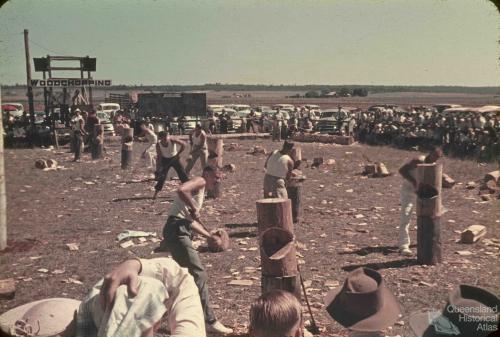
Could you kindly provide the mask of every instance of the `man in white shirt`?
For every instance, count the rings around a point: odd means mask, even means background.
[[[152,199],[155,199],[159,192],[162,190],[170,168],[173,168],[176,172],[181,182],[183,183],[187,181],[188,177],[180,161],[180,155],[188,145],[185,142],[169,135],[168,131],[161,131],[159,134],[159,141],[156,145],[157,161],[157,168],[156,177],[157,183],[155,186],[155,193]]]
[[[286,181],[288,181],[291,175],[293,169],[294,163],[290,155],[294,145],[292,142],[285,141],[281,150],[280,151],[276,150],[269,155],[264,165],[266,172],[264,179],[264,198],[288,198],[286,187]]]
[[[221,179],[220,174],[210,166],[205,166],[201,177],[196,177],[180,185],[175,196],[170,208],[167,221],[163,229],[163,240],[160,246],[156,251],[169,251],[176,262],[181,266],[187,268],[193,277],[198,288],[205,318],[206,328],[208,332],[223,334],[227,334],[232,333],[232,329],[226,327],[220,322],[216,318],[210,303],[207,282],[207,275],[202,264],[197,251],[193,246],[191,239],[194,233],[201,235],[209,240],[216,240],[201,223],[199,218],[205,195],[205,189],[213,189],[217,181]]]
[[[138,288],[139,276],[151,277],[160,281],[165,285],[168,296],[165,302],[167,310],[166,314],[171,335],[181,337],[196,336],[205,337],[205,327],[203,313],[198,290],[192,276],[189,273],[187,269],[181,267],[172,258],[156,258],[154,259],[132,259],[124,262],[118,266],[104,278],[104,282],[100,294],[101,303],[105,309],[113,305],[115,295],[117,290],[120,285],[127,285],[129,297],[135,297],[138,292]]]
[[[190,174],[191,170],[198,159],[200,157],[202,171],[206,167],[208,158],[208,154],[206,138],[206,133],[202,129],[200,124],[196,124],[195,130],[190,134],[190,138],[191,148],[190,157],[187,164],[185,169],[188,176]]]
[[[154,131],[150,129],[147,122],[144,122],[139,126],[146,141],[146,143],[142,152],[141,157],[144,161],[147,168],[156,168],[156,162],[155,147],[158,139]]]
[[[84,128],[85,127],[85,123],[81,113],[80,109],[76,109],[74,118],[72,120],[72,129],[73,129],[75,152],[74,161],[79,161],[84,147],[83,136],[87,134]]]
[[[434,163],[444,155],[440,148],[436,148],[426,156],[422,156],[413,159],[401,167],[399,171],[404,180],[402,185],[400,198],[401,206],[399,233],[399,242],[398,242],[400,254],[404,256],[411,256],[412,252],[410,249],[410,242],[409,229],[413,212],[416,202],[416,191],[418,190],[418,186],[416,178],[416,170],[418,164],[429,163]]]

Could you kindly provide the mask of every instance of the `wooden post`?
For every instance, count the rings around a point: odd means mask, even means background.
[[[122,145],[121,164],[121,168],[123,169],[127,169],[131,168],[132,164],[133,154],[133,134],[134,129],[132,128],[123,128],[122,131]]]
[[[432,163],[434,164],[421,164],[417,165],[417,180],[418,184],[416,208],[417,218],[417,259],[420,264],[433,265],[442,262],[441,240],[440,235],[441,214],[442,210],[441,201],[442,171],[442,164]]]
[[[0,118],[0,251],[5,249],[7,246],[7,204],[5,180],[4,159],[4,140],[3,133],[4,135],[3,124],[3,115]],[[1,87],[0,89],[0,107],[1,105]]]
[[[273,227],[281,228],[294,233],[291,209],[291,202],[289,199],[271,198],[267,198],[265,199],[256,200],[258,223],[258,232],[259,236],[267,229]]]
[[[224,153],[223,144],[223,139],[221,138],[216,137],[212,136],[208,136],[207,139],[207,146],[209,154],[208,159],[208,165],[221,169],[223,166],[223,151]]]
[[[28,30],[24,28],[24,38],[25,52],[26,62],[27,84],[27,93],[31,127],[30,140],[31,146],[35,145],[34,144],[34,138],[36,130],[35,125],[34,101],[33,98],[33,91],[31,83],[31,71],[30,54],[29,45]]]
[[[94,130],[93,138],[91,142],[91,151],[92,159],[94,160],[103,158],[104,140],[104,125],[100,124],[96,124],[94,127],[95,131]]]
[[[289,198],[291,202],[293,223],[298,223],[300,220],[302,213],[301,199],[302,187],[302,183],[298,182],[296,183],[289,183],[287,187],[288,198]]]
[[[294,162],[294,169],[298,169],[299,168],[302,161],[301,148],[299,145],[295,145],[292,150],[291,155],[291,157]]]
[[[278,289],[285,290],[290,292],[300,299],[300,280],[298,274],[294,233],[292,220],[291,203],[289,199],[269,198],[256,201],[257,208],[259,240],[262,270],[261,285],[262,294],[274,289]]]
[[[207,147],[209,155],[208,156],[208,165],[218,169],[222,168],[223,164],[223,151],[224,153],[223,144],[223,139],[219,137],[215,136],[207,136]],[[215,199],[222,197],[222,190],[221,181],[218,181],[215,185],[213,189],[207,191],[207,197]]]

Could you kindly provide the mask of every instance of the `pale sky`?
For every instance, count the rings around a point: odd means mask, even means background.
[[[29,29],[31,55],[36,58],[49,55],[97,56],[96,79],[112,79],[114,84],[181,84],[228,83],[261,84],[323,84],[438,85],[500,86],[500,33],[500,16],[493,3],[485,0],[199,0],[10,0],[0,8],[0,84],[26,83],[23,29]],[[41,73],[34,73],[32,78],[41,78]]]

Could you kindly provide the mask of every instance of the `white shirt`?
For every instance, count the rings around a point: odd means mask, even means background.
[[[188,207],[180,197],[177,193],[176,193],[168,214],[170,216],[174,216],[187,219],[192,220],[190,213],[190,209]],[[195,207],[196,211],[200,210],[204,201],[205,193],[205,188],[201,188],[196,195],[192,196],[192,202]]]
[[[271,155],[268,160],[266,170],[266,174],[276,177],[281,178],[286,178],[288,171],[288,162],[292,160],[290,156],[281,154],[277,149]]]
[[[196,136],[196,132],[193,132],[192,136],[193,146],[197,146],[203,148],[207,147],[206,146],[206,136],[203,142],[202,137],[207,135],[205,133],[202,129],[199,135],[200,136]]]
[[[157,141],[157,137],[155,133],[149,129],[145,131],[145,137],[148,141],[148,142],[152,144],[156,144],[158,140]]]
[[[153,259],[139,259],[142,267],[140,275],[154,278],[159,280],[164,283],[169,296],[165,303],[167,308],[167,317],[172,337],[206,337],[204,317],[198,290],[193,278],[189,273],[187,269],[181,267],[171,258],[155,258]]]
[[[170,140],[169,140],[167,146],[164,146],[161,141],[158,143],[162,157],[167,158],[171,158],[178,154],[177,146],[178,145]]]

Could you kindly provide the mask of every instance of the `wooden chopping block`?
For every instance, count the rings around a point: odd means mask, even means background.
[[[57,166],[58,164],[56,160],[51,159],[47,159],[49,160],[46,160],[47,167],[52,168],[58,167]]]
[[[363,174],[366,175],[372,175],[376,173],[377,168],[375,164],[368,164],[364,166],[364,170]]]
[[[324,161],[323,157],[317,157],[313,159],[313,162],[311,166],[314,167],[319,167],[322,163],[323,165]]]
[[[44,169],[48,167],[47,163],[46,161],[42,159],[39,159],[35,161],[35,167],[39,169]]]
[[[15,295],[16,288],[15,287],[15,282],[13,278],[10,278],[6,279],[0,280],[0,299],[13,299]]]
[[[208,247],[211,252],[220,252],[224,251],[228,249],[230,245],[230,242],[228,234],[224,229],[217,229],[213,231],[212,230],[211,234],[213,238],[207,241]]]
[[[448,175],[444,173],[442,175],[442,187],[445,188],[452,188],[456,183],[457,182]]]
[[[236,168],[237,167],[233,164],[227,164],[223,166],[222,170],[228,172],[235,172]]]
[[[486,182],[490,180],[494,180],[497,184],[500,177],[500,170],[498,170],[490,172],[485,175],[484,180]]]
[[[386,166],[382,162],[378,162],[377,164],[376,162],[376,176],[381,177],[386,177],[390,175],[390,174]]]
[[[478,241],[478,240],[486,234],[486,227],[481,225],[471,225],[461,233],[461,242],[471,244]]]

